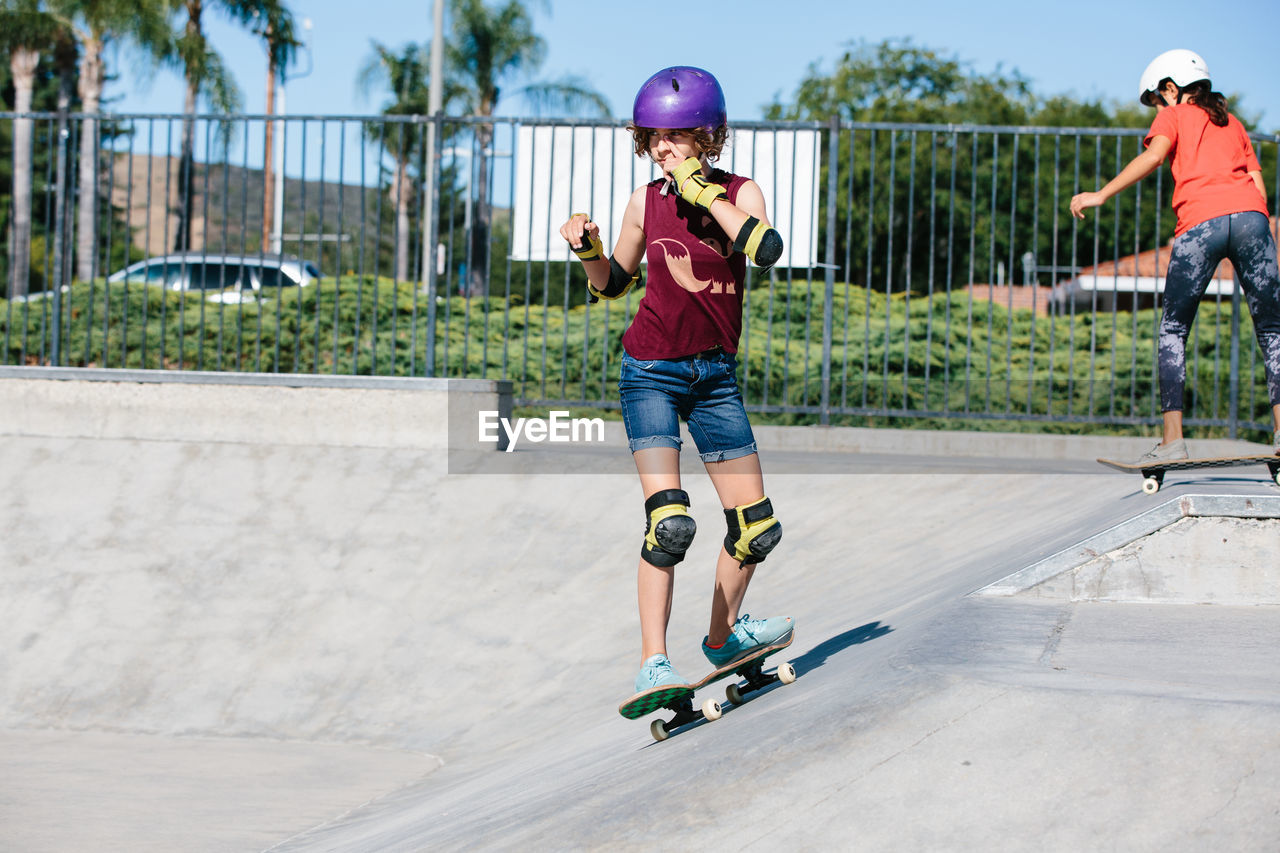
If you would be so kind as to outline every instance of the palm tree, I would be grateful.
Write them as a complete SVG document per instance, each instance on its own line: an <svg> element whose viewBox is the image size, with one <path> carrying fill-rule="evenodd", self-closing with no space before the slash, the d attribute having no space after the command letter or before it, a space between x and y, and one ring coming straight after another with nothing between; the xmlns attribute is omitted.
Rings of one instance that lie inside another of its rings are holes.
<svg viewBox="0 0 1280 853"><path fill-rule="evenodd" d="M89 116L84 119L79 138L76 278L85 282L94 276L96 259L98 176L98 114L106 73L103 53L111 42L132 42L158 59L166 51L169 40L167 7L164 0L48 0L49 13L80 47L79 74L75 77L81 110ZM63 68L64 73L74 73L75 51L70 54L71 68Z"/></svg>
<svg viewBox="0 0 1280 853"><path fill-rule="evenodd" d="M508 0L503 5L491 7L481 0L451 0L452 37L446 47L445 59L449 75L463 90L459 100L466 114L482 117L492 116L501 95L500 83L509 77L537 70L545 58L545 41L533 31L532 17L522 0ZM483 123L474 126L478 154L475 210L468 262L468 294L482 295L486 289L489 233L491 217L488 195L488 159L493 136L493 124ZM608 102L580 79L563 77L560 81L532 83L514 90L537 107L560 107L574 112L585 111L607 116L610 111Z"/></svg>
<svg viewBox="0 0 1280 853"><path fill-rule="evenodd" d="M281 6L276 12L262 17L255 31L266 43L268 65L265 112L268 117L274 115L276 85L283 83L286 70L293 61L301 44L295 37L293 16ZM273 199L274 179L274 143L275 121L267 121L265 126L263 184L262 247L268 247L274 228L274 203ZM304 22L304 26L309 26L309 22Z"/></svg>
<svg viewBox="0 0 1280 853"><path fill-rule="evenodd" d="M186 89L178 181L179 203L179 221L175 241L175 250L183 251L190 248L194 197L194 117L198 100L204 96L216 112L236 112L242 106L239 90L221 57L208 41L203 30L203 15L206 10L216 10L250 30L261 21L283 21L288 17L291 26L291 17L283 0L167 0L175 12L185 13L182 31L175 37L172 57L181 68L186 81Z"/></svg>
<svg viewBox="0 0 1280 853"><path fill-rule="evenodd" d="M390 90L393 98L380 110L384 116L423 116L429 112L429 51L427 47L411 43L405 45L398 53L373 40L373 53L359 73L357 84L363 94L368 95L377 88ZM414 183L409 174L413 153L420 149L423 128L420 124L405 122L370 122L365 125L365 137L388 153L395 163L389 194L396 211L395 246L395 278L402 281L408 279L411 236L410 210ZM446 80L444 84L444 104L449 104L459 93L457 86Z"/></svg>
<svg viewBox="0 0 1280 853"><path fill-rule="evenodd" d="M57 24L39 8L38 0L5 0L0 7L0 38L10 54L10 67L15 93L14 111L19 114L30 112L40 52L53 46L57 32ZM27 294L30 269L32 167L33 123L28 117L14 120L13 133L14 162L12 183L13 217L10 239L10 277L8 295L10 299Z"/></svg>

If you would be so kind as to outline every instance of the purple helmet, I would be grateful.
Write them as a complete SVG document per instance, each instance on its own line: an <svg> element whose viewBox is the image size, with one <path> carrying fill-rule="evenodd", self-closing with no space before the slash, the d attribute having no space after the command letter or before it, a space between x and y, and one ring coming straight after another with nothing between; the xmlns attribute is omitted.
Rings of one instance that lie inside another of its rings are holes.
<svg viewBox="0 0 1280 853"><path fill-rule="evenodd" d="M641 87L636 96L633 108L633 124L638 127L679 129L702 128L710 132L726 124L727 118L724 94L716 78L704 69L688 66L676 66L663 69L650 77Z"/></svg>

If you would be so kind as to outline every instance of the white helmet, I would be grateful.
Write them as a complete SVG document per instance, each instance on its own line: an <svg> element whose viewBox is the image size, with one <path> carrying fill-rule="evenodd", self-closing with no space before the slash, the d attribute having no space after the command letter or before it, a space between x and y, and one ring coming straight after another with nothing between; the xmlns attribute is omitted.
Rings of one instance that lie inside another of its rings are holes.
<svg viewBox="0 0 1280 853"><path fill-rule="evenodd" d="M1181 90L1200 80L1210 80L1210 72L1203 58L1194 52L1186 49L1175 49L1164 52L1151 61L1141 76L1139 98L1140 102L1149 106L1148 95L1156 93L1163 79L1171 79Z"/></svg>

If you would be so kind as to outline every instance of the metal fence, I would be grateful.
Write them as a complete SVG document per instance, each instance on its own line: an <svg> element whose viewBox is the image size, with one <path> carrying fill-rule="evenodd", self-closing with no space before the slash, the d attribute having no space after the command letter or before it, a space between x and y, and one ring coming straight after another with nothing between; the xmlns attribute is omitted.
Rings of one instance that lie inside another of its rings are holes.
<svg viewBox="0 0 1280 853"><path fill-rule="evenodd" d="M616 302L586 304L585 279L555 231L571 211L589 211L609 236L632 189L655 175L616 122L344 116L17 115L0 113L0 193L4 193L0 364L511 379L519 405L615 408L619 339L643 291ZM790 253L769 274L749 273L739 371L748 408L787 421L846 423L902 419L1137 425L1159 421L1155 349L1161 285L1174 223L1166 168L1078 223L1066 211L1071 194L1100 186L1141 149L1142 130L853 123L738 122L720 165L757 179ZM1227 266L1203 303L1188 348L1187 424L1238 431L1270 429L1269 402L1251 325ZM1253 135L1276 210L1280 205L1279 136ZM307 261L323 275L298 286L279 270L281 258ZM162 273L128 265L168 254Z"/></svg>

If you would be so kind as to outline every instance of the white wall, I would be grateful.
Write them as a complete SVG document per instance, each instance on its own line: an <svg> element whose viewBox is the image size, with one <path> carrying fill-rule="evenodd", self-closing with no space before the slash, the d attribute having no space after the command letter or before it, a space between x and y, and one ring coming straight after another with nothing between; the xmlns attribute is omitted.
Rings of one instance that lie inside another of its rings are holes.
<svg viewBox="0 0 1280 853"><path fill-rule="evenodd" d="M589 213L599 225L607 250L613 247L628 198L635 188L661 175L654 163L635 157L631 135L623 128L521 125L516 135L512 259L522 261L571 260L572 256L557 230L573 213ZM750 177L761 187L770 219L784 239L786 249L777 267L813 267L817 262L818 179L821 159L820 138L816 130L735 130L717 165L728 171Z"/></svg>

